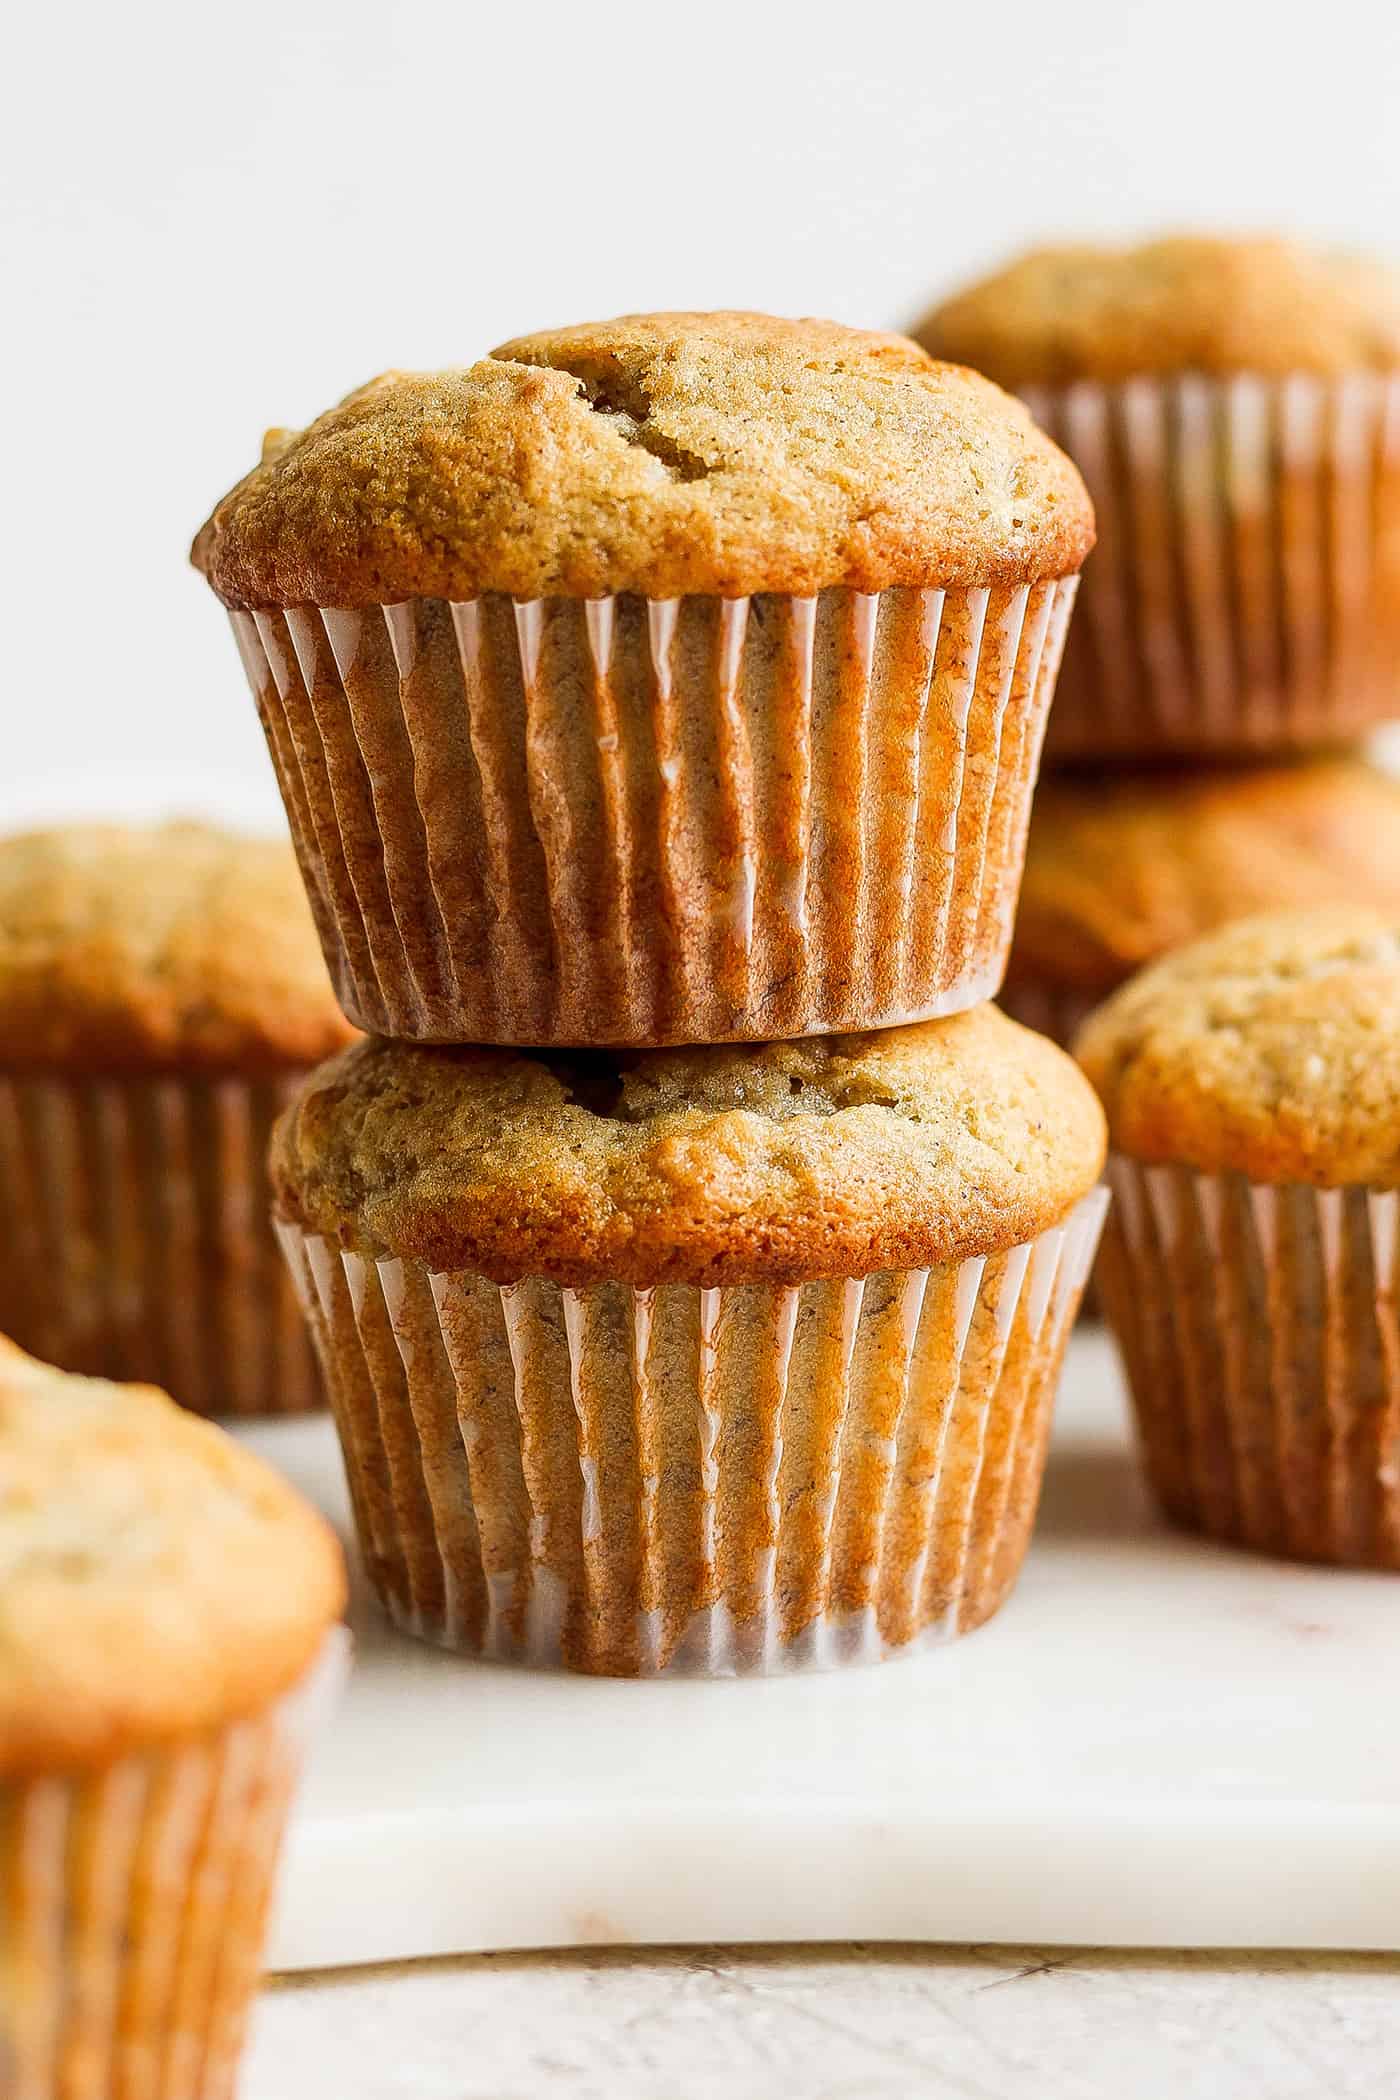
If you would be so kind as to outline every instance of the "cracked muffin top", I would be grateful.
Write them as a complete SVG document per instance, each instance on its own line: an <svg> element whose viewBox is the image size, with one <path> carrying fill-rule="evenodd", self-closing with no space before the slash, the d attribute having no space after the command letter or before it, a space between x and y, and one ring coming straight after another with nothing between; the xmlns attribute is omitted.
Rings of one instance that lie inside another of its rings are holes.
<svg viewBox="0 0 1400 2100"><path fill-rule="evenodd" d="M635 316L521 337L468 368L433 374L386 373L300 432L270 432L261 464L223 500L196 539L191 558L230 607L362 606L420 596L465 600L485 592L546 596L814 593L822 588L1010 584L1076 572L1093 542L1092 508L1076 470L1017 404L976 374L934 363L907 338L852 330L829 322L722 313Z"/></svg>
<svg viewBox="0 0 1400 2100"><path fill-rule="evenodd" d="M243 1073L313 1064L355 1037L334 998L290 842L239 836L197 823L181 822L143 828L87 823L0 838L0 1068L103 1072L195 1069Z"/></svg>
<svg viewBox="0 0 1400 2100"><path fill-rule="evenodd" d="M1180 1162L1210 1173L1238 1172L1257 1182L1400 1187L1400 921L1359 909L1334 908L1243 920L1170 955L1133 979L1086 1022L1075 1051L1106 1107L1112 1145L1134 1158L1151 1162Z"/></svg>
<svg viewBox="0 0 1400 2100"><path fill-rule="evenodd" d="M1315 250L1284 239L1172 236L1129 247L1066 245L1035 249L933 308L914 332L933 355L962 361L1010 387L1180 372L1281 374L1297 371L1325 374L1400 367L1400 275L1382 262L1345 252Z"/></svg>
<svg viewBox="0 0 1400 2100"><path fill-rule="evenodd" d="M1114 989L1138 967L1230 921L1265 911L1331 905L1363 905L1400 915L1400 782L1363 758L1337 757L1270 766L1150 771L1102 778L1059 774L1041 781L1034 804L1007 984L1048 981L1093 995Z"/></svg>
<svg viewBox="0 0 1400 2100"><path fill-rule="evenodd" d="M867 1034L748 1047L696 1047L628 1055L453 1049L365 1041L312 1074L275 1129L270 1165L281 1217L366 1255L417 1257L436 1270L471 1269L501 1284L539 1275L573 1287L611 1279L636 1286L809 1280L947 1263L1012 1247L1057 1223L1098 1178L1105 1150L1102 1113L1082 1075L1056 1047L985 1005L949 1019Z"/></svg>
<svg viewBox="0 0 1400 2100"><path fill-rule="evenodd" d="M154 1388L75 1377L43 1365L0 1338L0 1777L71 1766L97 1765L255 1713L291 1686L311 1664L345 1600L344 1561L330 1528L273 1469L221 1431L191 1416Z"/></svg>

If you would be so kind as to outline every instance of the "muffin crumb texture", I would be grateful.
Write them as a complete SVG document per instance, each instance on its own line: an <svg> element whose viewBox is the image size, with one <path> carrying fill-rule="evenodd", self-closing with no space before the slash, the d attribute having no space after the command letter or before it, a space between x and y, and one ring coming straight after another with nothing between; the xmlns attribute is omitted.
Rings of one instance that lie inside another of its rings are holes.
<svg viewBox="0 0 1400 2100"><path fill-rule="evenodd" d="M293 852L287 842L241 837L193 822L146 828L91 824L29 832L0 840L0 1066L10 1070L147 1071L164 1069L254 1072L315 1063L355 1036L332 993Z"/></svg>
<svg viewBox="0 0 1400 2100"><path fill-rule="evenodd" d="M1238 1172L1257 1182L1400 1187L1400 924L1374 912L1338 908L1246 919L1165 958L1129 982L1088 1021L1076 1045L1080 1062L1105 1103L1112 1147L1141 1162L1174 1162L1212 1173Z"/></svg>
<svg viewBox="0 0 1400 2100"><path fill-rule="evenodd" d="M692 1048L627 1056L451 1050L368 1041L314 1073L274 1133L272 1173L283 1219L363 1254L418 1257L435 1270L473 1270L500 1284L538 1275L563 1284L791 1282L945 1263L1018 1245L1059 1221L1096 1179L1103 1159L1103 1123L1092 1094L1060 1051L985 1005L948 1020L871 1034L742 1048Z"/></svg>
<svg viewBox="0 0 1400 2100"><path fill-rule="evenodd" d="M1400 917L1400 782L1363 758L1331 757L1295 764L1129 770L1111 776L1060 774L1041 781L1034 803L1008 981L1102 996L1142 965L1231 921L1267 911L1361 904Z"/></svg>
<svg viewBox="0 0 1400 2100"><path fill-rule="evenodd" d="M1329 375L1400 367L1400 275L1381 262L1345 252L1314 250L1284 239L1172 236L1122 248L1074 244L1037 248L935 307L914 331L931 354L966 364L1007 386L1062 385L1081 378L1113 382L1137 375L1183 372Z"/></svg>
<svg viewBox="0 0 1400 2100"><path fill-rule="evenodd" d="M0 1777L100 1764L225 1724L264 1707L307 1670L343 1604L345 1573L331 1531L276 1473L221 1432L187 1415L155 1388L115 1385L56 1372L0 1339Z"/></svg>
<svg viewBox="0 0 1400 2100"><path fill-rule="evenodd" d="M749 313L639 315L519 337L470 367L433 374L385 373L300 433L272 432L259 466L222 501L196 540L192 558L229 607L357 607L423 597L461 601L492 592L517 596L813 594L825 588L1013 584L1076 573L1093 540L1092 511L1076 470L1016 403L976 374L933 362L907 338Z"/></svg>

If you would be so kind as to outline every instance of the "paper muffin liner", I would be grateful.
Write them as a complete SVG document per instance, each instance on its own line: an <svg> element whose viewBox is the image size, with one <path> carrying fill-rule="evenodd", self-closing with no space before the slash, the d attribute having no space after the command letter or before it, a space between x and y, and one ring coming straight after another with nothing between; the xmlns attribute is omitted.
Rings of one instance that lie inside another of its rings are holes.
<svg viewBox="0 0 1400 2100"><path fill-rule="evenodd" d="M268 1219L267 1148L271 1127L302 1075L260 1079L191 1076L57 1077L0 1073L0 1331L37 1356L75 1373L157 1383L198 1413L241 1416L297 1412L325 1405L318 1367Z"/></svg>
<svg viewBox="0 0 1400 2100"><path fill-rule="evenodd" d="M1019 976L1003 987L997 1002L1008 1016L1066 1049L1070 1048L1082 1024L1107 994L1091 994L1042 979Z"/></svg>
<svg viewBox="0 0 1400 2100"><path fill-rule="evenodd" d="M1318 747L1363 735L1400 708L1400 379L1378 375L1213 378L1189 375L1024 390L1033 414L1080 467L1095 504L1099 537L1085 574L1082 608L1066 653L1046 754L1053 760Z"/></svg>
<svg viewBox="0 0 1400 2100"><path fill-rule="evenodd" d="M948 1639L989 1617L1010 1589L1023 1559L1036 1507L1059 1365L1108 1197L1096 1189L1055 1229L1006 1253L955 1265L792 1286L562 1288L539 1279L506 1288L404 1259L368 1260L286 1225L280 1229L325 1361L364 1561L388 1614L405 1631L478 1656L611 1674L738 1674L874 1660L912 1643Z"/></svg>
<svg viewBox="0 0 1400 2100"><path fill-rule="evenodd" d="M0 1783L0 2091L13 2100L222 2100L232 2095L247 2014L256 1987L283 1828L308 1738L346 1672L348 1642L338 1629L305 1679L270 1709L220 1731L90 1772Z"/></svg>
<svg viewBox="0 0 1400 2100"><path fill-rule="evenodd" d="M1339 1564L1400 1569L1400 1234L1400 1195L1393 1191L1261 1184L1169 1166L1145 1166L1116 1155L1109 1165L1115 1203L1097 1269L1100 1294L1124 1358L1150 1481L1166 1514L1184 1526L1264 1552Z"/></svg>
<svg viewBox="0 0 1400 2100"><path fill-rule="evenodd" d="M1074 578L1015 589L826 591L814 597L416 600L359 611L302 609L231 615L280 783L331 974L347 1014L370 1031L397 1038L488 1043L629 1045L755 1039L882 1026L961 1010L994 993L1005 965L1043 731L1075 588Z"/></svg>

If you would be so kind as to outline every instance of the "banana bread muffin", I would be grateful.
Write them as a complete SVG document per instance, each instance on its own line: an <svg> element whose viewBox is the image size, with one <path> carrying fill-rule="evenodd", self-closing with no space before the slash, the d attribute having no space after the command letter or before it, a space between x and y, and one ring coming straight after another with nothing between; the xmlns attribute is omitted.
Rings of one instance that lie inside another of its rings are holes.
<svg viewBox="0 0 1400 2100"><path fill-rule="evenodd" d="M1064 758L1279 749L1339 742L1395 714L1400 623L1400 275L1379 263L1270 238L1172 237L1121 250L1076 245L1037 250L933 309L917 333L935 355L960 359L1018 391L1083 470L1099 514L1100 544L1065 665L1048 751Z"/></svg>
<svg viewBox="0 0 1400 2100"><path fill-rule="evenodd" d="M376 1033L427 1040L602 1046L764 1038L910 1019L972 1005L1001 981L1040 741L1078 569L1093 539L1092 512L1076 472L1015 402L972 374L933 363L907 339L752 314L632 316L518 339L461 371L384 375L300 433L273 432L260 465L223 501L196 540L193 557L231 612L346 1011Z"/></svg>
<svg viewBox="0 0 1400 2100"><path fill-rule="evenodd" d="M1339 908L1243 920L1155 964L1118 992L1085 1026L1077 1051L1108 1112L1115 1202L1098 1270L1099 1292L1124 1354L1150 1477L1167 1515L1189 1526L1262 1550L1346 1564L1400 1569L1400 1334L1396 1321L1400 1147L1400 917Z"/></svg>
<svg viewBox="0 0 1400 2100"><path fill-rule="evenodd" d="M1281 764L1199 770L1147 769L1112 775L1061 774L1041 782L1033 812L1020 903L1002 1005L1017 1018L1068 1045L1091 1009L1143 965L1228 921L1270 910L1339 904L1366 905L1400 917L1400 780L1361 757L1332 757Z"/></svg>
<svg viewBox="0 0 1400 2100"><path fill-rule="evenodd" d="M165 2100L210 2100L230 2092L261 1953L265 1916L286 1809L314 1704L337 1672L345 1573L331 1532L270 1468L154 1391L59 1374L0 1340L0 2061L6 2093L78 2100L132 2100L158 2089Z"/></svg>
<svg viewBox="0 0 1400 2100"><path fill-rule="evenodd" d="M355 1035L333 999L290 846L183 823L147 828L87 824L0 839L0 1232L0 1330L71 1371L159 1380L199 1412L272 1413L321 1404L319 1378L268 1222L265 1152L270 1127L296 1078Z"/></svg>
<svg viewBox="0 0 1400 2100"><path fill-rule="evenodd" d="M754 1671L867 1657L978 1625L1015 1581L1034 1516L1057 1368L1101 1220L1102 1121L1091 1091L1065 1055L984 1005L961 1016L874 1035L609 1057L363 1043L313 1074L278 1126L272 1159L277 1213L323 1356L366 1560L388 1611L407 1630L475 1652L609 1673Z"/></svg>

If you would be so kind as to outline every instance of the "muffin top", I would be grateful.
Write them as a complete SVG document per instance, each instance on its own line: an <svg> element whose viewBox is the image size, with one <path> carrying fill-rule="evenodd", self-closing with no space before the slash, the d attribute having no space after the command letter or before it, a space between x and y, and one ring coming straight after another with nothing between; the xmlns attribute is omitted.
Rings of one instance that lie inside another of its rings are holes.
<svg viewBox="0 0 1400 2100"><path fill-rule="evenodd" d="M1400 782L1362 759L1341 757L1270 766L1046 778L1036 793L1008 981L1045 980L1091 994L1112 990L1139 966L1233 919L1272 909L1360 903L1400 917Z"/></svg>
<svg viewBox="0 0 1400 2100"><path fill-rule="evenodd" d="M331 990L292 849L288 843L240 837L192 822L149 827L78 825L0 838L0 1068L105 1071L196 1069L249 1072L312 1064L354 1038Z"/></svg>
<svg viewBox="0 0 1400 2100"><path fill-rule="evenodd" d="M967 363L1005 385L1062 384L1081 378L1114 381L1137 375L1181 372L1281 374L1296 371L1325 374L1400 367L1400 275L1378 261L1340 252L1314 250L1283 239L1173 236L1130 247L1069 245L1037 248L931 310L915 332L933 354Z"/></svg>
<svg viewBox="0 0 1400 2100"><path fill-rule="evenodd" d="M424 595L460 600L495 591L529 599L545 595L814 593L823 588L1013 583L1076 572L1093 541L1092 508L1075 469L1018 405L975 374L933 363L908 338L746 313L640 315L521 337L470 367L431 374L386 373L299 433L271 432L260 465L221 503L195 541L192 558L229 606L360 606Z"/></svg>
<svg viewBox="0 0 1400 2100"><path fill-rule="evenodd" d="M44 1366L0 1338L0 1777L71 1766L91 1766L227 1723L272 1701L308 1668L344 1603L344 1567L333 1533L276 1472L213 1426L182 1411L158 1390L71 1376Z"/></svg>
<svg viewBox="0 0 1400 2100"><path fill-rule="evenodd" d="M750 1047L695 1047L635 1054L530 1053L364 1042L312 1074L274 1132L271 1176L282 1216L365 1254L418 1257L436 1270L472 1269L501 1284L540 1275L570 1286L612 1279L640 1286L676 1282L707 1286L766 1279L786 1282L946 1263L1019 1244L1060 1220L1099 1175L1104 1149L1103 1117L1080 1073L1053 1045L984 1005L954 1018L875 1033Z"/></svg>
<svg viewBox="0 0 1400 2100"><path fill-rule="evenodd" d="M1351 907L1241 920L1161 960L1128 983L1088 1020L1075 1049L1105 1103L1113 1146L1140 1161L1184 1163L1208 1172L1238 1172L1255 1181L1400 1187L1400 920Z"/></svg>

